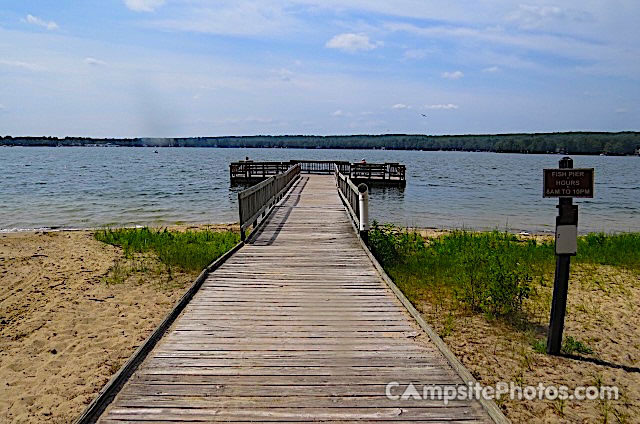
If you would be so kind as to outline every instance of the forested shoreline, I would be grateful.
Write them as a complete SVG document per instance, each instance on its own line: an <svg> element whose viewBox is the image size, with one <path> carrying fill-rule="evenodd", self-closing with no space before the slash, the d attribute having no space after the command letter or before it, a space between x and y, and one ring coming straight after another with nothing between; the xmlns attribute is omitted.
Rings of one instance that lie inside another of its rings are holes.
<svg viewBox="0 0 640 424"><path fill-rule="evenodd" d="M471 135L423 135L401 134L313 136L306 135L198 137L174 138L96 138L70 137L61 138L53 137L18 137L6 136L0 138L0 145L9 146L111 146L134 147L206 147L229 148L239 147L268 148L354 149L424 150L479 151L514 153L551 153L584 154L629 155L637 154L640 150L640 132L563 132L553 133Z"/></svg>

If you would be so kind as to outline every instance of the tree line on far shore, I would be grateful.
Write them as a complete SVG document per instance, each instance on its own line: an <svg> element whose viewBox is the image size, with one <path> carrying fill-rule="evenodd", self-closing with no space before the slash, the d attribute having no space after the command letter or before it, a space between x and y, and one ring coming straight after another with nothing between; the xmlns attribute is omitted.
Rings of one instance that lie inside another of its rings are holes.
<svg viewBox="0 0 640 424"><path fill-rule="evenodd" d="M0 145L19 146L113 146L140 147L211 147L226 148L241 147L264 148L362 149L478 151L521 153L549 153L631 155L640 153L640 132L564 132L559 133L505 134L483 135L446 135L442 136L405 134L326 136L289 135L281 136L261 136L198 137L178 138L130 138L126 139L67 137L63 138L51 137L18 137L6 136L0 138Z"/></svg>

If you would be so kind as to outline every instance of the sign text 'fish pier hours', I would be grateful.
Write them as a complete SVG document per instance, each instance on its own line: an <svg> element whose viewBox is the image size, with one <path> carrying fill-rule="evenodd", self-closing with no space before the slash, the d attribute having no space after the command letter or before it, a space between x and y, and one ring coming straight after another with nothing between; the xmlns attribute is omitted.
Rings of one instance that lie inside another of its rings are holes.
<svg viewBox="0 0 640 424"><path fill-rule="evenodd" d="M566 168L564 169L544 169L544 176L543 197L570 197L593 198L594 194L594 168Z"/></svg>

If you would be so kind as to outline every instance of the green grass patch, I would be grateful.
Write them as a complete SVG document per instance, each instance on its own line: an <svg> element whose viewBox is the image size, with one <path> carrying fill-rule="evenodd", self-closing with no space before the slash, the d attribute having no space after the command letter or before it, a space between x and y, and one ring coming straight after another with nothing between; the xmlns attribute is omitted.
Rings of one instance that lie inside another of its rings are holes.
<svg viewBox="0 0 640 424"><path fill-rule="evenodd" d="M592 348L585 343L579 340L575 339L571 336L565 336L561 348L561 352L565 354L571 355L577 353L590 355L594 353ZM532 347L535 352L545 354L546 352L546 339L535 339L532 343Z"/></svg>
<svg viewBox="0 0 640 424"><path fill-rule="evenodd" d="M554 244L553 240L539 242L533 239L523 240L512 234L504 232L478 232L456 231L433 238L424 238L420 234L390 225L380 225L375 222L368 236L370 248L385 269L412 302L416 303L424 297L433 300L444 295L451 297L474 311L501 317L516 317L521 310L523 301L531 295L539 284L546 284L548 279L552 279L555 266ZM623 267L630 270L640 271L640 233L613 234L591 234L579 238L578 253L575 262Z"/></svg>
<svg viewBox="0 0 640 424"><path fill-rule="evenodd" d="M593 350L587 345L584 342L577 340L570 336L566 336L563 341L561 349L562 352L570 355L575 353L586 354L593 354Z"/></svg>
<svg viewBox="0 0 640 424"><path fill-rule="evenodd" d="M624 233L616 234L593 233L578 238L578 253L576 259L577 262L589 263L593 264L617 266L636 272L640 272L640 233Z"/></svg>
<svg viewBox="0 0 640 424"><path fill-rule="evenodd" d="M185 232L164 230L157 230L146 228L131 228L105 229L97 231L94 236L99 241L123 248L125 257L132 257L134 253L154 252L161 262L168 267L178 267L186 271L201 271L213 261L225 253L238 243L240 238L239 234L230 231L218 232L206 230Z"/></svg>
<svg viewBox="0 0 640 424"><path fill-rule="evenodd" d="M538 353L545 354L546 352L546 339L537 339L532 342L532 347L534 351Z"/></svg>
<svg viewBox="0 0 640 424"><path fill-rule="evenodd" d="M511 315L521 309L523 300L529 297L533 289L532 280L553 266L553 247L533 241L521 242L512 234L496 232L476 233L457 231L435 238L427 239L414 232L410 232L391 226L380 226L375 223L369 235L370 246L376 256L413 301L423 292L430 289L444 289L456 299L475 311L497 316Z"/></svg>

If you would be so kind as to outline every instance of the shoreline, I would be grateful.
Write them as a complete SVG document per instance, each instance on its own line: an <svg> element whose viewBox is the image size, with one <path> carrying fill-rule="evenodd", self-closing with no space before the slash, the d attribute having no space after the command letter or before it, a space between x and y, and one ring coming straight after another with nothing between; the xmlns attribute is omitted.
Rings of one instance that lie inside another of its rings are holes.
<svg viewBox="0 0 640 424"><path fill-rule="evenodd" d="M551 155L569 156L571 155L580 156L596 156L619 157L640 157L638 153L620 154L613 153L577 152L566 153L560 152L552 152L548 151L544 152L537 151L531 152L464 149L451 149L405 148L377 147L371 148L359 147L349 148L321 147L319 150L350 150L375 151L380 150L401 151L442 152L484 153L503 154ZM131 145L89 145L87 144L79 145L18 145L0 144L0 147L15 148L35 148L39 147L52 148L57 148L61 147L66 148L118 148L122 147L127 148L149 148L147 149L183 148L246 149L279 149L302 150L318 150L316 147L289 147L285 146L263 147L225 146L179 146L149 145L145 146Z"/></svg>
<svg viewBox="0 0 640 424"><path fill-rule="evenodd" d="M11 228L0 228L0 235L9 234L50 233L77 232L93 232L109 228L109 229L124 228L130 229L137 228L144 228L178 230L183 231L189 229L195 230L208 228L215 230L226 229L239 231L239 226L238 222L220 222L216 223L190 222L177 221L179 222L162 225L151 224L143 225L125 225L86 227L55 227ZM553 236L555 232L551 230L531 231L516 229L489 228L450 227L420 226L413 226L392 224L396 227L413 231L423 232L430 235L435 234L445 234L454 231L463 231L477 233L497 231L523 236L544 237ZM627 233L636 231L609 231L604 234ZM593 232L579 232L578 236L583 236ZM388 223L378 223L382 226Z"/></svg>
<svg viewBox="0 0 640 424"><path fill-rule="evenodd" d="M221 223L178 223L166 225L134 225L112 226L88 227L54 227L24 228L18 228L4 229L0 228L0 235L7 234L49 233L68 232L93 232L108 228L112 229L121 228L131 229L138 228L145 228L145 227L157 229L162 228L182 230L187 229L198 229L202 228L221 229L227 228L232 229L238 229L238 222L223 222Z"/></svg>
<svg viewBox="0 0 640 424"><path fill-rule="evenodd" d="M430 151L452 151L539 154L555 154L631 156L640 154L637 144L640 132L631 130L614 132L604 131L511 132L487 134L425 134L413 133L379 134L269 135L202 136L198 137L188 136L163 138L153 137L89 137L67 136L63 137L27 136L10 136L0 137L0 145L31 147L43 146L50 147L149 147L153 148L168 147L243 148L260 148L335 149Z"/></svg>
<svg viewBox="0 0 640 424"><path fill-rule="evenodd" d="M191 230L201 230L208 229L216 231L226 230L239 231L239 226L238 222L205 223L193 223L180 222L164 225L135 225L113 226L85 227L63 227L20 228L6 229L0 229L0 236L16 234L33 234L64 233L93 232L109 228L110 229L124 228L129 229L140 228L163 229L182 231ZM415 231L424 236L431 237L447 234L456 231L461 231L473 233L488 233L496 231L502 233L507 233L515 235L525 239L535 238L536 239L547 239L555 237L555 230L541 231L528 231L516 229L508 229L494 228L490 229L461 227L449 227L451 228L427 226L423 227L407 226L392 224L397 228L407 230L412 232ZM592 234L601 234L611 235L615 234L638 233L638 231L614 231L592 231L584 232L578 231L578 236L582 237ZM387 225L385 224L378 224L381 226Z"/></svg>

